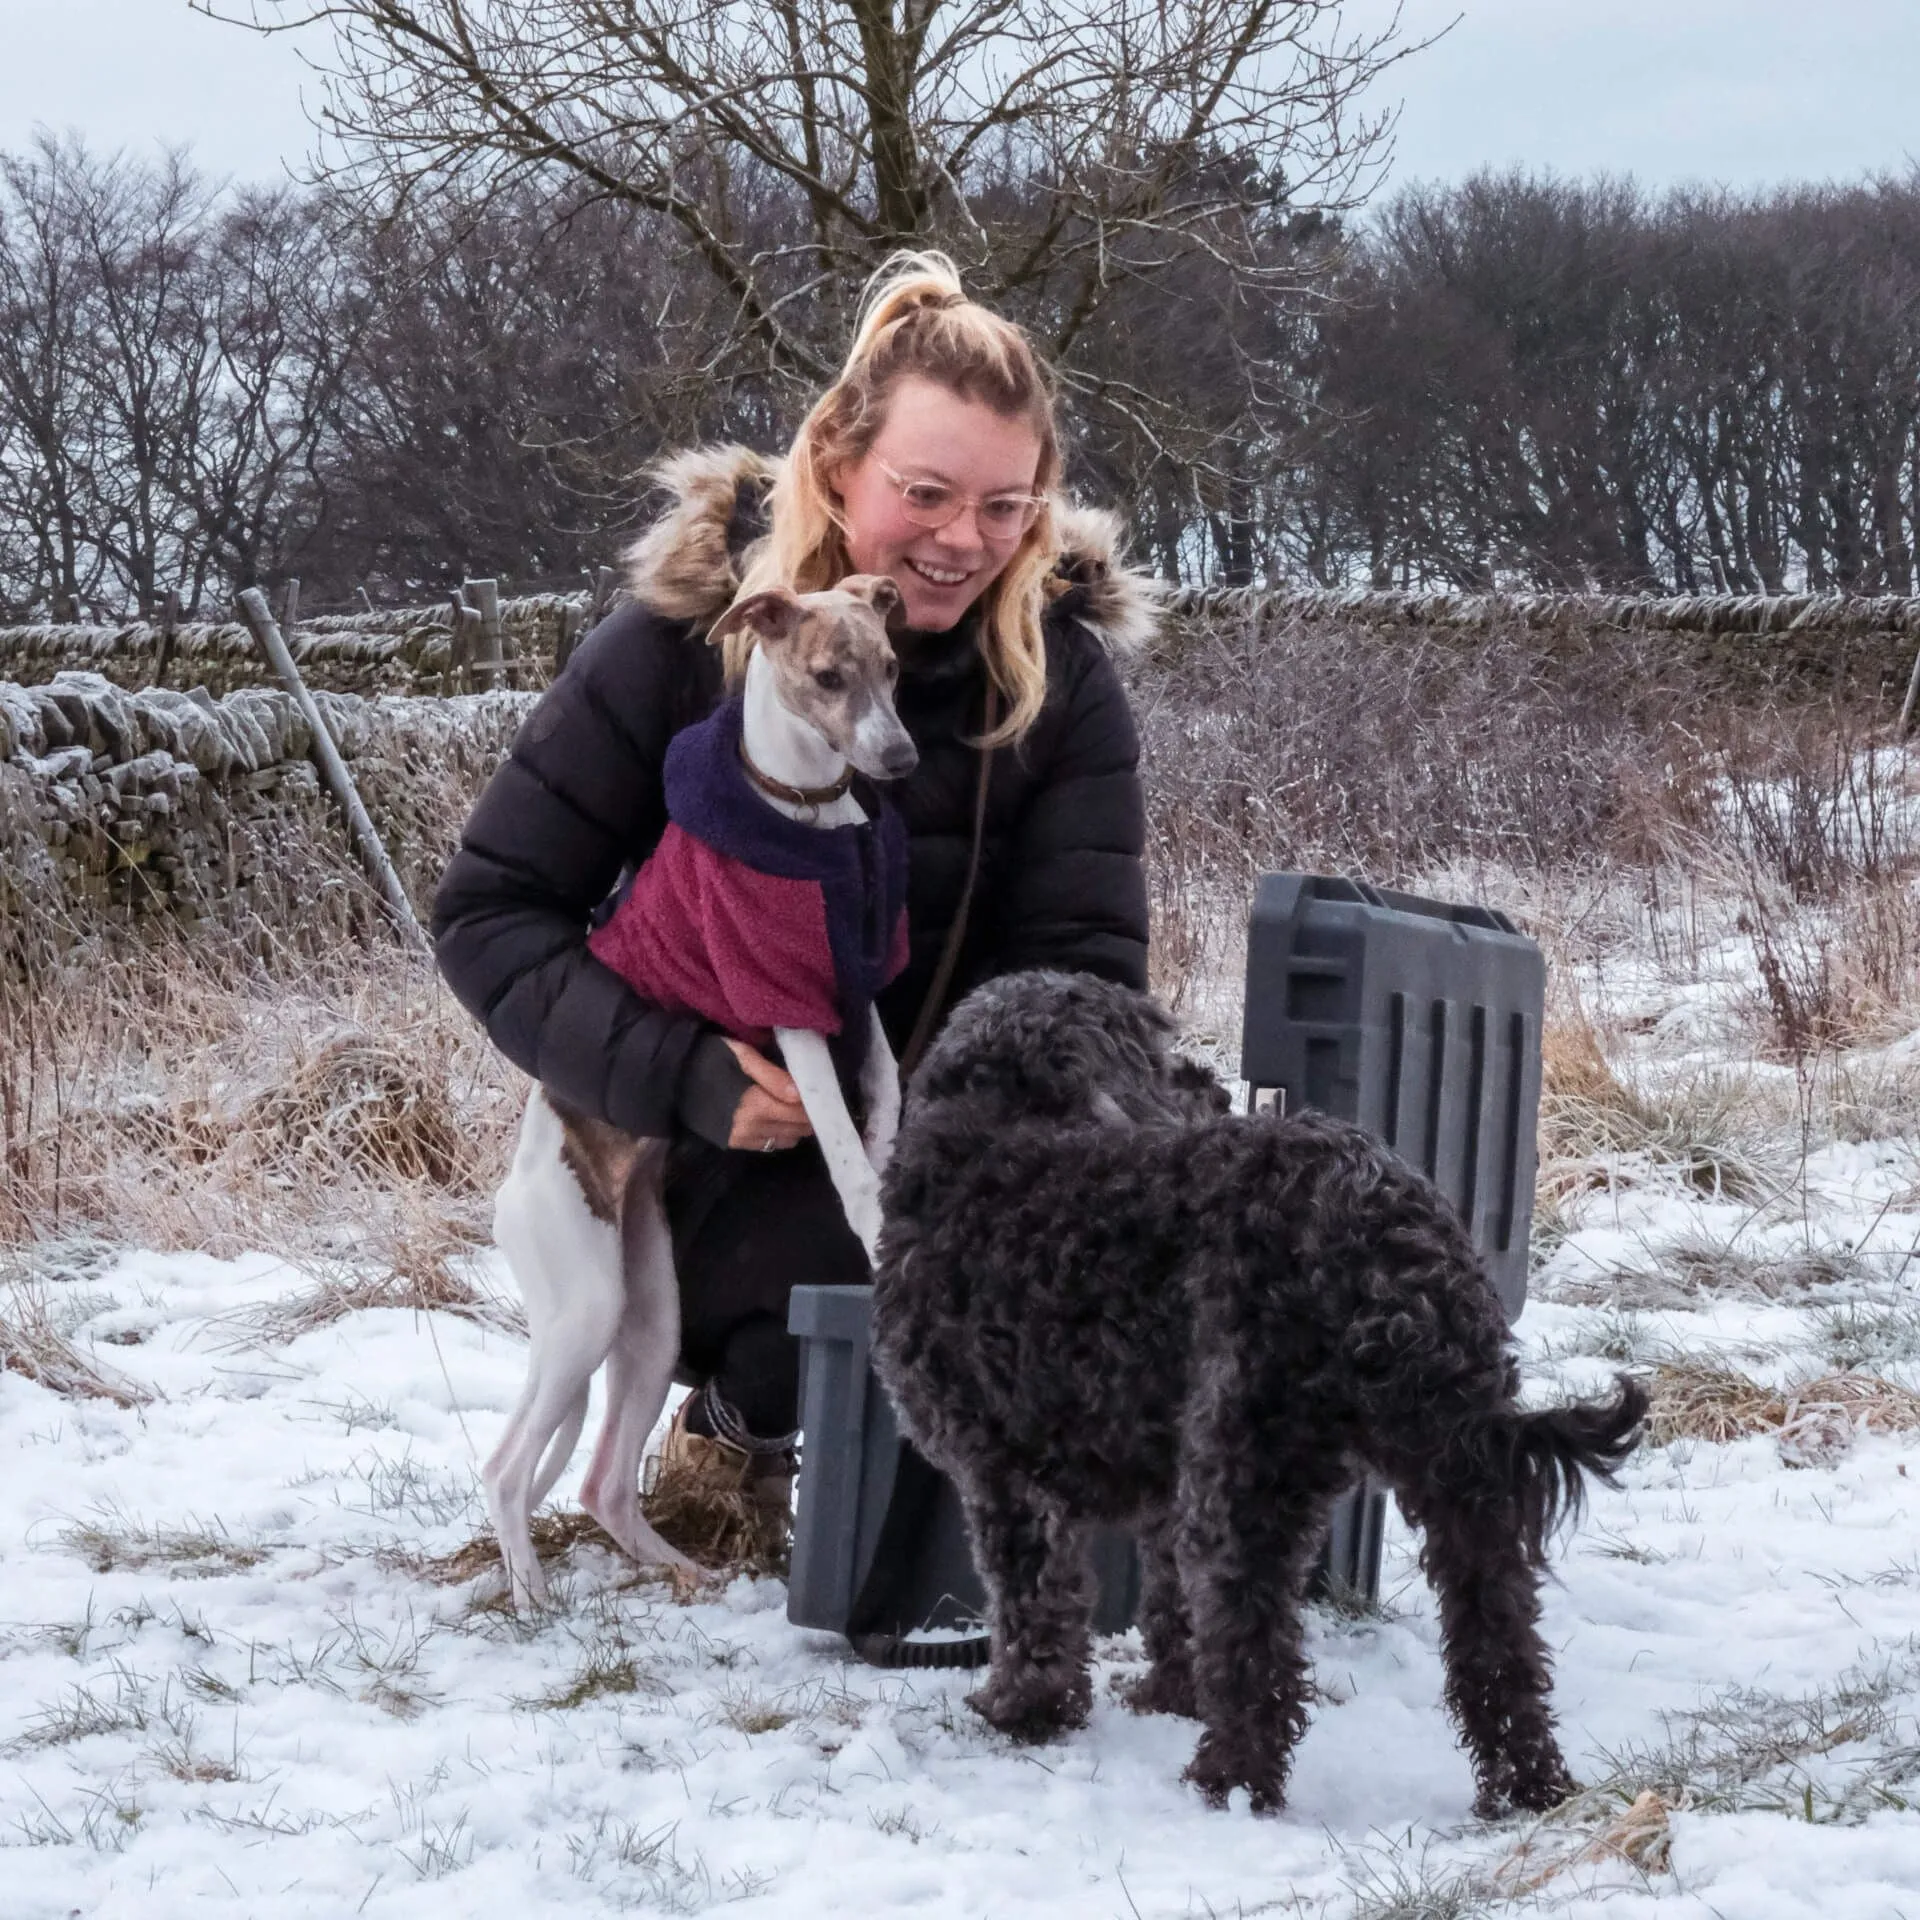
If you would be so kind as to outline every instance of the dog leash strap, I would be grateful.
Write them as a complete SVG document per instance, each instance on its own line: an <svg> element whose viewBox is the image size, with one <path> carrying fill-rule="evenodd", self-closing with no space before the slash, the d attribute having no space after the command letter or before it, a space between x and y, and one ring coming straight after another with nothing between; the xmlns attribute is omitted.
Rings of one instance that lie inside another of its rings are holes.
<svg viewBox="0 0 1920 1920"><path fill-rule="evenodd" d="M956 913L914 1027L897 1065L903 1082L911 1076L930 1041L951 984L965 936L981 858L993 748L984 742L980 747L968 867ZM990 678L985 696L983 736L991 734L997 722L997 697Z"/></svg>

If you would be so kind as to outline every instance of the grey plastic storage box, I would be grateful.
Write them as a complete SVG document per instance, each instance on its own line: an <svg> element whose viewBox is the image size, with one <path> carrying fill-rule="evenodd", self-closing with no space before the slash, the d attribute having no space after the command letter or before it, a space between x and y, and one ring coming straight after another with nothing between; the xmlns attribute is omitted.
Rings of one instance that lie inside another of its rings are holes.
<svg viewBox="0 0 1920 1920"><path fill-rule="evenodd" d="M950 1483L901 1441L893 1411L869 1364L870 1287L796 1287L791 1298L789 1330L800 1338L803 1460L789 1578L788 1617L797 1624L859 1635L971 1627L984 1616L985 1594L971 1558L960 1502ZM1100 1589L1094 1624L1100 1632L1121 1631L1132 1622L1137 1604L1137 1569L1126 1537L1103 1530L1095 1539L1094 1560Z"/></svg>
<svg viewBox="0 0 1920 1920"><path fill-rule="evenodd" d="M1490 909L1445 905L1343 879L1279 874L1260 881L1250 922L1241 1072L1256 1107L1272 1097L1357 1122L1431 1177L1467 1220L1510 1320L1524 1305L1536 1151L1545 973L1542 952L1506 916Z"/></svg>
<svg viewBox="0 0 1920 1920"><path fill-rule="evenodd" d="M1510 1317L1524 1300L1539 1092L1544 966L1538 949L1497 912L1443 905L1343 880L1284 874L1261 880L1250 921L1242 1067L1254 1103L1314 1107L1365 1125L1434 1177L1471 1222ZM971 1560L958 1500L947 1482L901 1442L891 1408L868 1366L869 1288L796 1288L788 1325L801 1342L801 1415L804 1449L789 1585L790 1620L856 1635L961 1627L979 1619L985 1597ZM1378 1587L1385 1495L1359 1488L1336 1508L1318 1579L1374 1598ZM1137 1567L1125 1537L1107 1533L1096 1542L1100 1631L1130 1624L1137 1601Z"/></svg>
<svg viewBox="0 0 1920 1920"><path fill-rule="evenodd" d="M1279 874L1260 881L1250 921L1241 1072L1252 1104L1318 1109L1361 1124L1434 1180L1467 1220L1510 1321L1524 1306L1535 1169L1545 977L1542 952L1506 916L1490 909L1446 905L1344 879ZM1371 1485L1349 1494L1336 1511L1321 1573L1365 1595L1377 1595L1386 1494Z"/></svg>

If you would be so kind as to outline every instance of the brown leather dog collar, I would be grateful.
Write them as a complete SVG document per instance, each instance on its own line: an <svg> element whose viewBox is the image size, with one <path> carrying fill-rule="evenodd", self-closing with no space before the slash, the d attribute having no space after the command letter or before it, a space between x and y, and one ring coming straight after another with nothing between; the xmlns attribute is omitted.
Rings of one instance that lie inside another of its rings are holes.
<svg viewBox="0 0 1920 1920"><path fill-rule="evenodd" d="M854 769L849 763L835 782L827 786L812 788L800 787L783 782L765 773L754 765L742 743L740 751L741 763L753 784L770 796L794 805L817 808L838 800L848 792L854 776Z"/></svg>

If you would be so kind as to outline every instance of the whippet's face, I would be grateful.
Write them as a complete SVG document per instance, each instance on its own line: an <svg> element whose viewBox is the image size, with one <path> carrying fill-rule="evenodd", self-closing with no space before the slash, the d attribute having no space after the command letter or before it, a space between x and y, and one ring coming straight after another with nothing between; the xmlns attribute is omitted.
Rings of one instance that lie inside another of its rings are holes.
<svg viewBox="0 0 1920 1920"><path fill-rule="evenodd" d="M899 664L887 632L887 621L902 605L896 583L883 576L854 575L829 590L799 596L780 588L753 595L730 608L714 635L741 623L753 629L782 706L809 725L836 754L872 779L889 780L902 777L917 765L917 752L893 705Z"/></svg>

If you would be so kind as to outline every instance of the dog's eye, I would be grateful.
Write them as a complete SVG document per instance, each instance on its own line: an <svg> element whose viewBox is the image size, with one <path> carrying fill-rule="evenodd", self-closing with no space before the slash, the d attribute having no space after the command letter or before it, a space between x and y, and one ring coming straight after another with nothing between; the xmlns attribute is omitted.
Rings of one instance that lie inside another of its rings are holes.
<svg viewBox="0 0 1920 1920"><path fill-rule="evenodd" d="M845 677L839 670L830 668L816 671L813 677L818 685L823 691L834 692L845 690Z"/></svg>

